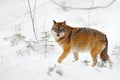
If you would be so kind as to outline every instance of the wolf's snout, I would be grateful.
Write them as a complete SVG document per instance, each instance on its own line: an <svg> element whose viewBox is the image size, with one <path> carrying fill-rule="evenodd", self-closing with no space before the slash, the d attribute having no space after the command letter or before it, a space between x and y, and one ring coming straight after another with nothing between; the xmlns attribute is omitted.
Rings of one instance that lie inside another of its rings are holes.
<svg viewBox="0 0 120 80"><path fill-rule="evenodd" d="M58 37L61 35L57 34Z"/></svg>

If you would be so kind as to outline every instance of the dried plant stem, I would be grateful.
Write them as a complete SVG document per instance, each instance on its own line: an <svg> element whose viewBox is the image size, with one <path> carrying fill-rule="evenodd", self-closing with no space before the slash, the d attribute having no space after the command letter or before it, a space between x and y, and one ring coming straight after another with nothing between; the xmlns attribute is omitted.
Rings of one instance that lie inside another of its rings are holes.
<svg viewBox="0 0 120 80"><path fill-rule="evenodd" d="M35 28L34 18L32 14L32 9L31 8L30 1L28 0L28 4L30 12L30 15L32 23L34 35L36 40L37 40L37 38ZM36 3L35 4L36 6ZM35 14L35 13L34 12L34 14Z"/></svg>

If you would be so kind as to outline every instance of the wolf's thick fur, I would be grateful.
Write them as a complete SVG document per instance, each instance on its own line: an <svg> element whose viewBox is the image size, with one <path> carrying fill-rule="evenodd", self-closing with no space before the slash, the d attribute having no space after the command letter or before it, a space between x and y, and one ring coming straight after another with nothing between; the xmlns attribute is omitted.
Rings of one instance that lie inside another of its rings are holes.
<svg viewBox="0 0 120 80"><path fill-rule="evenodd" d="M107 53L108 47L108 41L106 35L103 33L94 29L88 28L83 28L71 27L67 25L66 26L66 21L62 22L59 22L53 21L52 33L56 41L61 45L63 49L63 53L61 55L58 59L58 63L61 63L66 56L68 55L71 50L73 51L74 59L76 60L80 59L78 57L78 52L88 50L90 51L92 59L93 59L93 63L92 66L95 66L97 63L97 56L99 53L101 58L104 62L106 61L110 58L109 57Z"/></svg>

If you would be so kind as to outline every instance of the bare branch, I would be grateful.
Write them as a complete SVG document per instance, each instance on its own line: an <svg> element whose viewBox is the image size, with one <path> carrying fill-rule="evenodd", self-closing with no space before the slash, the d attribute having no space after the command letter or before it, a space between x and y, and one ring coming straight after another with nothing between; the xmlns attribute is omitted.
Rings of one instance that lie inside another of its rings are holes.
<svg viewBox="0 0 120 80"><path fill-rule="evenodd" d="M33 14L33 18L35 18L35 14L36 8L37 0L35 0L34 5Z"/></svg>
<svg viewBox="0 0 120 80"><path fill-rule="evenodd" d="M53 0L51 0L53 3L61 7L62 8L75 9L86 10L90 10L102 8L106 8L112 5L116 0L112 0L109 4L102 6L97 6L85 8L77 7L66 6L59 3Z"/></svg>
<svg viewBox="0 0 120 80"><path fill-rule="evenodd" d="M44 3L37 7L36 4L33 6L37 8L31 9L32 13L34 10L34 9L38 10L37 9L41 8L41 7L49 4L49 0L48 2ZM30 13L30 11L28 11L26 12L21 15L17 17L18 19ZM37 1L36 0L36 2L37 2Z"/></svg>
<svg viewBox="0 0 120 80"><path fill-rule="evenodd" d="M35 32L35 28L34 19L32 14L32 10L30 5L30 1L28 0L28 4L30 12L30 16L32 21L33 30L35 37L36 41L37 39L37 37ZM36 4L36 3L35 2L35 4Z"/></svg>
<svg viewBox="0 0 120 80"><path fill-rule="evenodd" d="M88 10L88 26L92 25L91 24L91 10L92 9ZM92 2L91 7L92 8L94 6L95 0L91 0L91 4Z"/></svg>

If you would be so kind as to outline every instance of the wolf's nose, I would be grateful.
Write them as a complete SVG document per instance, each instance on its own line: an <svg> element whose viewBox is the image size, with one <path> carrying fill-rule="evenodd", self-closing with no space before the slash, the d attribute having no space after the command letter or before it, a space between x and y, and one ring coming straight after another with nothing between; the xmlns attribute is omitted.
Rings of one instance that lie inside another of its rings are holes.
<svg viewBox="0 0 120 80"><path fill-rule="evenodd" d="M59 37L59 34L56 35Z"/></svg>

